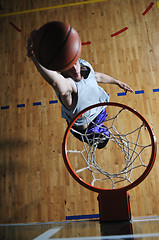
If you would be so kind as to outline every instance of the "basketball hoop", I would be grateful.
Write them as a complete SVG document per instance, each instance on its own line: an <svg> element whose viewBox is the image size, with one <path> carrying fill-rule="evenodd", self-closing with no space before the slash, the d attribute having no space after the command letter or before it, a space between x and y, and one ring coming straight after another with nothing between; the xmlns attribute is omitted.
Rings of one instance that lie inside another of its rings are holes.
<svg viewBox="0 0 159 240"><path fill-rule="evenodd" d="M107 103L102 103L90 106L79 113L72 121L69 125L65 133L63 144L63 155L65 164L72 177L79 183L86 188L99 194L99 205L100 219L102 222L111 221L126 221L131 219L131 216L128 191L138 185L146 178L153 166L156 155L156 139L148 123L143 116L133 109L123 104L109 102ZM90 138L90 133L88 133L87 128L81 132L74 128L76 122L80 117L84 117L88 123L95 127L106 129L109 131L109 136L102 133L95 134L97 132L91 133L91 141ZM97 123L88 118L88 111L94 108L98 109L102 107L106 109L108 116L103 123ZM107 145L102 149L98 149L98 144L104 141L108 141ZM81 141L74 137L72 133L80 136ZM127 124L125 124L125 120L127 120Z"/></svg>

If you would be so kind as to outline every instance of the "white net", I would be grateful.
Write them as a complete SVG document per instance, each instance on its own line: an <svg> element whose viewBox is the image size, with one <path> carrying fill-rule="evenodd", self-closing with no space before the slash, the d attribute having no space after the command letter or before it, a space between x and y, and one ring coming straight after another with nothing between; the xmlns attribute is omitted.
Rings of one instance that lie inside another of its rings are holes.
<svg viewBox="0 0 159 240"><path fill-rule="evenodd" d="M85 181L94 186L105 188L117 188L125 186L133 182L140 176L147 166L151 155L151 142L149 134L144 124L136 115L125 109L116 107L116 109L107 110L108 116L105 122L101 124L102 123L91 122L92 126L102 129L103 127L103 132L99 133L89 133L88 129L85 129L82 133L72 128L72 133L80 136L81 140L76 142L74 137L70 136L69 143L67 149L70 162L75 172ZM98 149L99 144L104 142L108 142L104 148ZM106 127L109 133L109 136L104 134ZM90 118L86 120L90 122ZM122 123L124 118L124 124Z"/></svg>

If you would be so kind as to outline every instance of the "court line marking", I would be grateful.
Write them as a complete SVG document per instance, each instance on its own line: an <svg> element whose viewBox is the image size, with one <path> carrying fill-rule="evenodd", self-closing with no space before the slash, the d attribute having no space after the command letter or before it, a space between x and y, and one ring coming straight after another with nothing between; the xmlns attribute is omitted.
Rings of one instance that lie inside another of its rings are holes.
<svg viewBox="0 0 159 240"><path fill-rule="evenodd" d="M46 225L52 225L57 224L70 223L68 222L72 223L73 221L64 222L58 221L60 222L56 221L58 222L40 222L26 223L5 223L7 224L3 223L5 224L0 224L0 227L9 227L12 226L10 227L25 226L31 226Z"/></svg>
<svg viewBox="0 0 159 240"><path fill-rule="evenodd" d="M42 105L41 102L35 102L34 101L33 106L37 106Z"/></svg>
<svg viewBox="0 0 159 240"><path fill-rule="evenodd" d="M50 104L58 103L58 100L52 100L48 102L50 103L48 104Z"/></svg>
<svg viewBox="0 0 159 240"><path fill-rule="evenodd" d="M144 94L144 90L138 90L140 91L135 91L135 94Z"/></svg>
<svg viewBox="0 0 159 240"><path fill-rule="evenodd" d="M9 108L8 104L7 106L1 106L1 110L9 109Z"/></svg>
<svg viewBox="0 0 159 240"><path fill-rule="evenodd" d="M134 94L136 95L143 94L146 92L143 90L138 90L137 92L136 90ZM119 92L121 93L117 93L117 96L122 97L122 96L126 96L128 95L124 92ZM10 108L10 106L8 105L4 106L1 106L1 110L6 110ZM58 100L51 100L50 99L49 104L53 104L58 103ZM42 105L42 102L35 102L34 101L33 106L37 106ZM17 108L23 108L27 105L24 104L17 104ZM159 92L159 88L154 88L156 89L152 89L153 93L157 93Z"/></svg>
<svg viewBox="0 0 159 240"><path fill-rule="evenodd" d="M154 4L154 2L151 2L144 12L143 11L142 15L145 16L153 6Z"/></svg>
<svg viewBox="0 0 159 240"><path fill-rule="evenodd" d="M74 3L64 4L55 6L40 8L27 10L21 11L10 13L1 14L0 17L0 18L10 16L22 14L36 12L48 10L61 8L75 6L87 4L102 2L105 2L109 0L87 0L89 1L85 1Z"/></svg>
<svg viewBox="0 0 159 240"><path fill-rule="evenodd" d="M19 32L23 31L22 30L16 26L13 22L9 22L10 25Z"/></svg>
<svg viewBox="0 0 159 240"><path fill-rule="evenodd" d="M91 214L87 215L78 215L66 216L66 221L69 222L71 220L78 220L95 219L95 218L99 219L100 215L98 214ZM141 217L133 218L132 217L131 222L146 222L155 221L159 221L159 216L145 216L147 217Z"/></svg>
<svg viewBox="0 0 159 240"><path fill-rule="evenodd" d="M52 239L49 237L51 237L59 231L62 230L60 229L64 227L56 227L58 228L53 228L48 230L32 240L47 240Z"/></svg>
<svg viewBox="0 0 159 240"><path fill-rule="evenodd" d="M155 89L153 89L153 92L159 92L159 88Z"/></svg>
<svg viewBox="0 0 159 240"><path fill-rule="evenodd" d="M156 217L150 218L152 217L148 217L146 218L132 219L131 221L133 222L131 223L136 222L148 222L155 221L159 221L159 217L154 218Z"/></svg>
<svg viewBox="0 0 159 240"><path fill-rule="evenodd" d="M17 104L17 108L21 108L25 107L25 104Z"/></svg>
<svg viewBox="0 0 159 240"><path fill-rule="evenodd" d="M111 33L111 37L114 37L126 31L127 30L129 29L126 27L124 27L124 28L112 34Z"/></svg>
<svg viewBox="0 0 159 240"><path fill-rule="evenodd" d="M91 214L89 215L80 215L66 216L66 220L77 220L86 219L90 219L99 218L99 214Z"/></svg>
<svg viewBox="0 0 159 240"><path fill-rule="evenodd" d="M36 102L32 103L32 106L37 106L42 105L42 102ZM52 104L58 103L58 100L50 100L49 102L50 106ZM17 108L24 108L27 106L24 104L17 104ZM10 106L8 105L4 106L1 106L1 110L5 110L10 108Z"/></svg>
<svg viewBox="0 0 159 240"><path fill-rule="evenodd" d="M88 42L82 42L82 46L86 45L90 45L91 43L91 41L86 41Z"/></svg>
<svg viewBox="0 0 159 240"><path fill-rule="evenodd" d="M116 94L118 95L116 96L126 96L127 95L126 92L121 92Z"/></svg>

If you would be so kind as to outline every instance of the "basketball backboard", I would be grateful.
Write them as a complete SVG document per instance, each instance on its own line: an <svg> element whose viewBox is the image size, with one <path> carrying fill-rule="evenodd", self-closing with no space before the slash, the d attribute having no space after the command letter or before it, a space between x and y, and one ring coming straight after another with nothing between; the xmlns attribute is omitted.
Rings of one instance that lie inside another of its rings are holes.
<svg viewBox="0 0 159 240"><path fill-rule="evenodd" d="M84 240L113 239L159 239L159 217L150 217L146 218L135 218L128 222L100 223L99 220L70 221L47 223L18 224L2 225L0 227L0 239L11 240L47 240L51 239L62 240L73 240L71 239L80 240Z"/></svg>

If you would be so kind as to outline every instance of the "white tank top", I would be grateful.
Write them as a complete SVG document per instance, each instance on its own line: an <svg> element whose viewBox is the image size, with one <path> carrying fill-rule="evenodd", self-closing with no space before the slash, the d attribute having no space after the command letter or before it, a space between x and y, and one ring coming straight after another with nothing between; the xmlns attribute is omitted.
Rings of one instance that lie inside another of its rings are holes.
<svg viewBox="0 0 159 240"><path fill-rule="evenodd" d="M92 67L87 61L80 59L79 60L80 65L86 66L90 68L90 72L87 78L83 79L78 82L75 81L76 87L77 85L78 95L77 104L73 110L69 110L62 104L61 111L61 116L69 122L81 111L86 108L94 104L95 104L103 102L107 102L109 101L109 97L103 89L98 84L95 77L95 73ZM102 107L94 108L88 111L76 121L74 125L76 126L80 126L88 123L97 117L97 115L104 109L103 105ZM58 94L56 93L61 103L62 103Z"/></svg>

